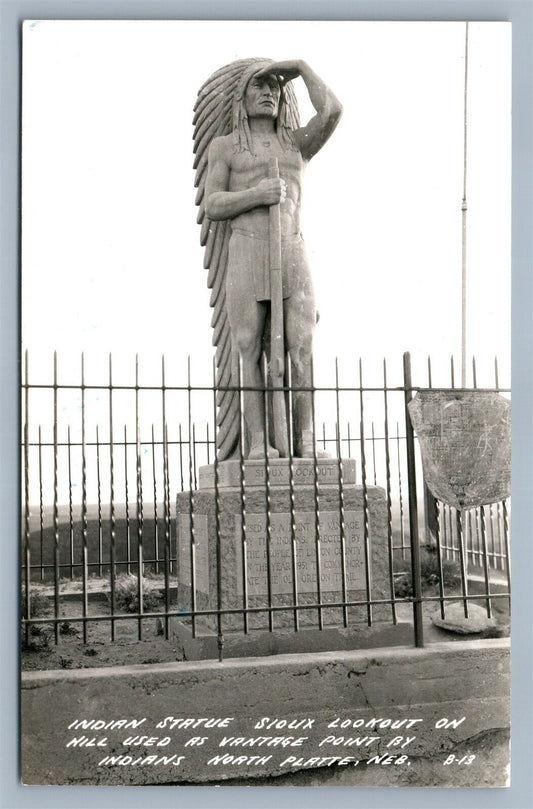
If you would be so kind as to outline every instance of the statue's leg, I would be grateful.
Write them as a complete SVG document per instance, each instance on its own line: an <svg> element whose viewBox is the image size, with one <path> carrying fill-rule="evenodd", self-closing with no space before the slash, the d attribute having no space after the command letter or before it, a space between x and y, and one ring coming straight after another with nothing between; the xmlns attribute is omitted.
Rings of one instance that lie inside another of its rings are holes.
<svg viewBox="0 0 533 809"><path fill-rule="evenodd" d="M314 300L312 296L302 295L300 291L286 299L284 303L285 329L286 346L291 358L292 386L294 390L293 397L294 452L297 457L313 457L313 440L312 395L310 391L296 389L301 388L311 388L312 380L311 364L312 360L312 346L315 318Z"/></svg>
<svg viewBox="0 0 533 809"><path fill-rule="evenodd" d="M244 389L243 396L243 416L250 439L249 459L265 458L265 415L262 371L260 366L261 358L262 340L267 310L267 304L255 301L255 296L247 294L245 289L239 294L228 286L226 298L227 308L233 343L238 351L242 364L242 373L241 382ZM279 453L268 444L267 451L269 457L278 457Z"/></svg>
<svg viewBox="0 0 533 809"><path fill-rule="evenodd" d="M291 295L284 302L285 336L287 350L291 357L292 385L293 389L302 388L312 388L312 349L314 330L316 322L316 311L314 294L310 276L305 266L302 270L294 279ZM313 424L313 405L311 392L294 390L293 397L294 451L296 457L329 457L327 453L316 449L314 445Z"/></svg>

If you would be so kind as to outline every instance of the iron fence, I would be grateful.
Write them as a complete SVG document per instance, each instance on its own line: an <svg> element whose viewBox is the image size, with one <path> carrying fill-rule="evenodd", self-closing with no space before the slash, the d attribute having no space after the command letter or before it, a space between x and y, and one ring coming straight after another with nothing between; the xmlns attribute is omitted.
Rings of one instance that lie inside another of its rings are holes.
<svg viewBox="0 0 533 809"><path fill-rule="evenodd" d="M116 384L111 356L105 381L87 381L83 356L77 381L60 381L56 354L51 381L30 382L30 361L26 353L23 375L23 623L26 639L33 625L53 625L55 643L61 642L61 625L81 622L84 642L92 625L109 623L111 641L116 639L117 622L135 621L140 640L146 620L159 620L167 638L171 619L186 623L193 638L199 633L216 634L222 659L224 633L251 632L256 628L346 627L360 621L371 627L377 618L397 624L399 604L412 607L415 644L423 645L423 604L437 603L444 617L447 604L460 599L467 617L469 601L480 601L491 616L493 599L510 599L508 502L461 513L432 500L424 490L419 455L406 406L417 390L433 389L431 360L424 385L413 385L409 355L405 355L402 384L390 385L384 360L379 384L364 385L361 360L355 382L340 385L337 365L334 384L310 387L315 445L329 452L334 486L323 485L317 451L307 466L308 486L299 486L300 461L289 451L282 495L275 477L279 468L266 457L260 486L251 486L242 452L237 459L237 484L232 487L240 516L233 545L224 544L222 464L217 460L216 385L193 385L189 361L186 384L169 384L164 357L159 382L141 385L138 359L133 382ZM383 490L384 535L382 585L376 588L373 570L379 563L372 525L375 487ZM422 593L421 544L431 546L436 592ZM121 574L134 577L134 612L126 612L120 603ZM305 585L298 531L306 525L311 537L304 548L310 557ZM459 587L447 591L443 567L447 561L457 562ZM50 614L37 616L31 602L37 588L50 599ZM253 546L252 518L257 522L264 547ZM493 392L509 393L500 386L495 362ZM263 564L264 581L256 587L251 581ZM214 505L210 517L204 503L208 489ZM356 583L351 579L355 557L361 575ZM399 594L398 580L409 579L408 591ZM229 585L226 561L230 558L235 574ZM277 548L278 531L286 537L286 549ZM201 481L205 467L212 469L207 487ZM336 514L327 537L325 515ZM161 596L153 607L149 594L155 587ZM473 389L477 388L476 361L472 362ZM331 424L320 416L333 413L336 419ZM453 359L449 387L455 388ZM290 407L294 388L285 389ZM238 388L241 417L243 387Z"/></svg>

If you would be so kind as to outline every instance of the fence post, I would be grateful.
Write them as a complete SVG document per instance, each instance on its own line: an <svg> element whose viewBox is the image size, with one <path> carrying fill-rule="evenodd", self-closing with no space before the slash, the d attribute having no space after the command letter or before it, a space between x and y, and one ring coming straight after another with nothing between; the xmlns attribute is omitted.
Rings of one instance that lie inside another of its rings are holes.
<svg viewBox="0 0 533 809"><path fill-rule="evenodd" d="M407 457L409 514L411 561L413 596L413 608L415 647L424 647L421 590L420 551L418 529L418 515L416 481L416 472L414 438L414 434L409 414L408 405L412 398L411 361L410 353L406 352L403 356L404 372L405 420Z"/></svg>

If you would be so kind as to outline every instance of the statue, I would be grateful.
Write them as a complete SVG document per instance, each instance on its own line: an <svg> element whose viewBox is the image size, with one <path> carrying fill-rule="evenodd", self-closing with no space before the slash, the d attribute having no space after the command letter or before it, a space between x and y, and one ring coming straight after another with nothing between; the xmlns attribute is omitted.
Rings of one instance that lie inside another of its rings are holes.
<svg viewBox="0 0 533 809"><path fill-rule="evenodd" d="M276 61L248 58L228 65L215 72L200 89L195 108L194 141L198 214L211 296L217 376L217 444L219 461L235 457L240 450L249 459L287 457L288 449L284 354L290 355L293 393L294 456L316 457L312 425L312 402L310 389L312 381L312 340L317 317L313 288L299 223L302 177L307 162L319 151L335 129L343 110L337 98L303 60ZM306 126L300 127L296 100L291 80L302 77L316 113ZM272 430L268 429L269 418L265 416L264 386L272 387L271 408ZM264 379L261 358L265 346L269 354L270 384ZM239 384L243 387L242 406L245 435L241 435Z"/></svg>

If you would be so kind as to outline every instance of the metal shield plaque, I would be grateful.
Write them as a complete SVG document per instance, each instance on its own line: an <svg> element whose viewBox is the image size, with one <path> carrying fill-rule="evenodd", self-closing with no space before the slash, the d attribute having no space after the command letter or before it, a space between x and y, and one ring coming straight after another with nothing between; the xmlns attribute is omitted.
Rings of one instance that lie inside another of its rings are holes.
<svg viewBox="0 0 533 809"><path fill-rule="evenodd" d="M421 391L409 404L409 413L420 444L425 481L433 496L445 503L458 509L472 508L502 500L510 495L511 406L509 401L497 393L482 391Z"/></svg>

